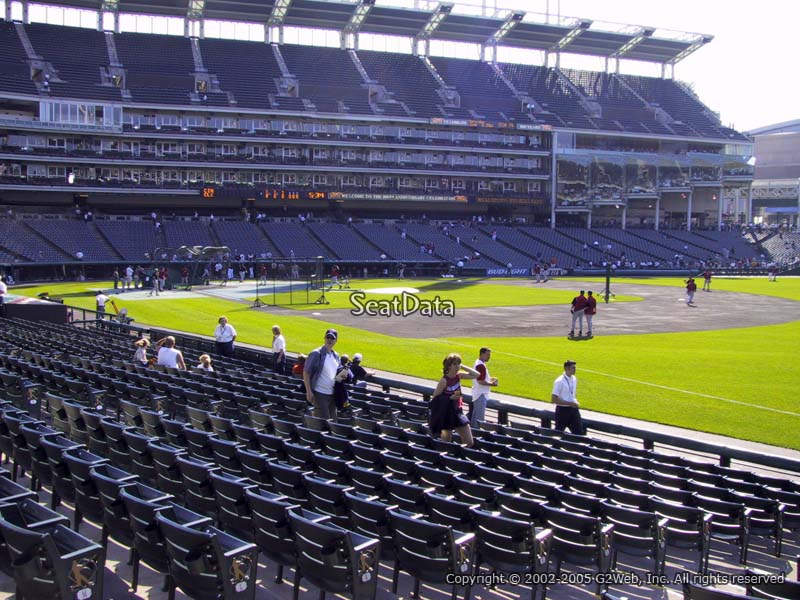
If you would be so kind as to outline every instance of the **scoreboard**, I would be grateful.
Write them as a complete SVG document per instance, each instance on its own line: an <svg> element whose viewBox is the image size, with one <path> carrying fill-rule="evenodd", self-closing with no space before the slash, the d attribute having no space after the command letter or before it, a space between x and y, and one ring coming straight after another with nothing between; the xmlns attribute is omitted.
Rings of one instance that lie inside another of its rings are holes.
<svg viewBox="0 0 800 600"><path fill-rule="evenodd" d="M280 188L252 189L245 189L227 188L207 186L201 189L201 197L208 199L237 198L272 200L324 200L328 199L328 192L319 190L288 190Z"/></svg>

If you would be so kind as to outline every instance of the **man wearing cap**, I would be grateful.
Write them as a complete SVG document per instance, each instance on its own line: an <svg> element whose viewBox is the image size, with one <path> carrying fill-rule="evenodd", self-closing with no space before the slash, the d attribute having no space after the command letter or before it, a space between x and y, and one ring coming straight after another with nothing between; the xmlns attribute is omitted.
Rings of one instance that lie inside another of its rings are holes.
<svg viewBox="0 0 800 600"><path fill-rule="evenodd" d="M575 325L577 321L579 325L579 335L582 335L583 320L585 311L587 304L587 299L585 295L585 291L581 290L578 296L574 297L571 303L572 323L571 331L570 331L569 336L574 336Z"/></svg>
<svg viewBox="0 0 800 600"><path fill-rule="evenodd" d="M556 405L555 416L555 430L562 431L568 428L572 434L584 435L583 427L576 394L576 387L577 383L575 375L576 369L576 362L568 359L564 364L564 373L555 379L552 392L551 402Z"/></svg>
<svg viewBox="0 0 800 600"><path fill-rule="evenodd" d="M334 392L335 379L340 362L339 355L333 350L338 338L338 332L334 329L327 329L323 346L310 352L306 360L303 372L303 377L306 389L307 401L314 406L313 415L327 420L336 420L337 416Z"/></svg>
<svg viewBox="0 0 800 600"><path fill-rule="evenodd" d="M366 379L375 375L375 370L369 371L362 366L362 354L356 353L353 357L352 361L350 365L350 369L353 375L353 387L366 387Z"/></svg>

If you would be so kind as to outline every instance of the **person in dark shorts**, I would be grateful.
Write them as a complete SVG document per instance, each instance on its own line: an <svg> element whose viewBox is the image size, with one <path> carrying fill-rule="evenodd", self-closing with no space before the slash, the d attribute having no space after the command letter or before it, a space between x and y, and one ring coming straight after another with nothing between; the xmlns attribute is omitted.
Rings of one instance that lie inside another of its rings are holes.
<svg viewBox="0 0 800 600"><path fill-rule="evenodd" d="M582 423L576 392L577 381L575 376L576 368L576 362L568 359L564 364L564 373L555 379L552 391L551 402L556 405L555 418L555 430L562 431L569 429L572 434L585 435Z"/></svg>
<svg viewBox="0 0 800 600"><path fill-rule="evenodd" d="M439 381L434 392L430 407L429 426L434 437L439 437L444 441L452 441L452 430L456 431L464 444L469 447L473 446L473 439L469 421L463 412L463 405L460 379L476 379L479 374L476 370L462 364L461 356L454 353L448 355L443 362L443 376Z"/></svg>

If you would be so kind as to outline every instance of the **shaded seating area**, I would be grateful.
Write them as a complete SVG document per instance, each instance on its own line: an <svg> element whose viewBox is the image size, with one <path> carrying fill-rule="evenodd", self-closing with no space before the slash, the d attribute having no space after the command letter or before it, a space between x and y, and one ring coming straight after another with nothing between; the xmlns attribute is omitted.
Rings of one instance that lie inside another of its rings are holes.
<svg viewBox="0 0 800 600"><path fill-rule="evenodd" d="M0 475L0 526L7 543L19 532L6 533L4 522L37 524L66 547L102 552L109 538L132 547L131 568L104 574L106 587L122 577L136 589L142 564L165 577L165 590L180 590L191 597L206 597L213 590L225 590L224 597L259 597L256 551L265 553L280 582L284 569L293 569L295 583L305 581L323 592L366 598L388 594L388 581L378 577L382 564L392 574L392 590L410 589L416 596L423 582L468 599L470 582L448 576L493 570L542 575L537 581L588 581L575 567L587 566L600 575L634 567L657 575L674 572L673 560L703 573L711 562L735 570L740 561L785 566L786 531L797 533L800 504L800 484L787 478L771 477L586 436L575 436L540 427L487 424L475 429L476 449L426 436L427 403L372 387L351 394L352 413L334 424L312 417L291 380L263 372L269 354L242 359L216 357L214 374L137 367L129 363L131 336L102 330L4 320L0 330L0 413L0 451L13 460L16 482ZM18 386L35 385L43 391L36 418L28 415L30 406ZM204 349L183 342L189 362ZM25 531L29 541L13 541L17 545L50 543ZM546 594L543 585L523 587L525 595ZM50 510L37 503L37 494L52 497ZM571 575L560 580L555 574L568 564ZM16 574L17 585L26 585L28 571ZM103 582L84 572L96 591ZM784 508L770 511L766 500Z"/></svg>

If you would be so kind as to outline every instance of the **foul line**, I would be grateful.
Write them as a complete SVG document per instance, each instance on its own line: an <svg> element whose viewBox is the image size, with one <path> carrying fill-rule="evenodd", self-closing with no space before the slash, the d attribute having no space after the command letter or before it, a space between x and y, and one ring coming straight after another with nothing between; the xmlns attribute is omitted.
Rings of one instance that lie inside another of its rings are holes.
<svg viewBox="0 0 800 600"><path fill-rule="evenodd" d="M671 387L621 376L610 374L589 369L582 368L581 371L619 380L671 391L717 400L729 403L772 412L795 417L800 417L799 413L777 409L717 396ZM563 367L563 363L559 363L513 353L498 351L492 351L496 354L500 354L553 366ZM473 346L448 340L448 344L469 348Z"/></svg>

